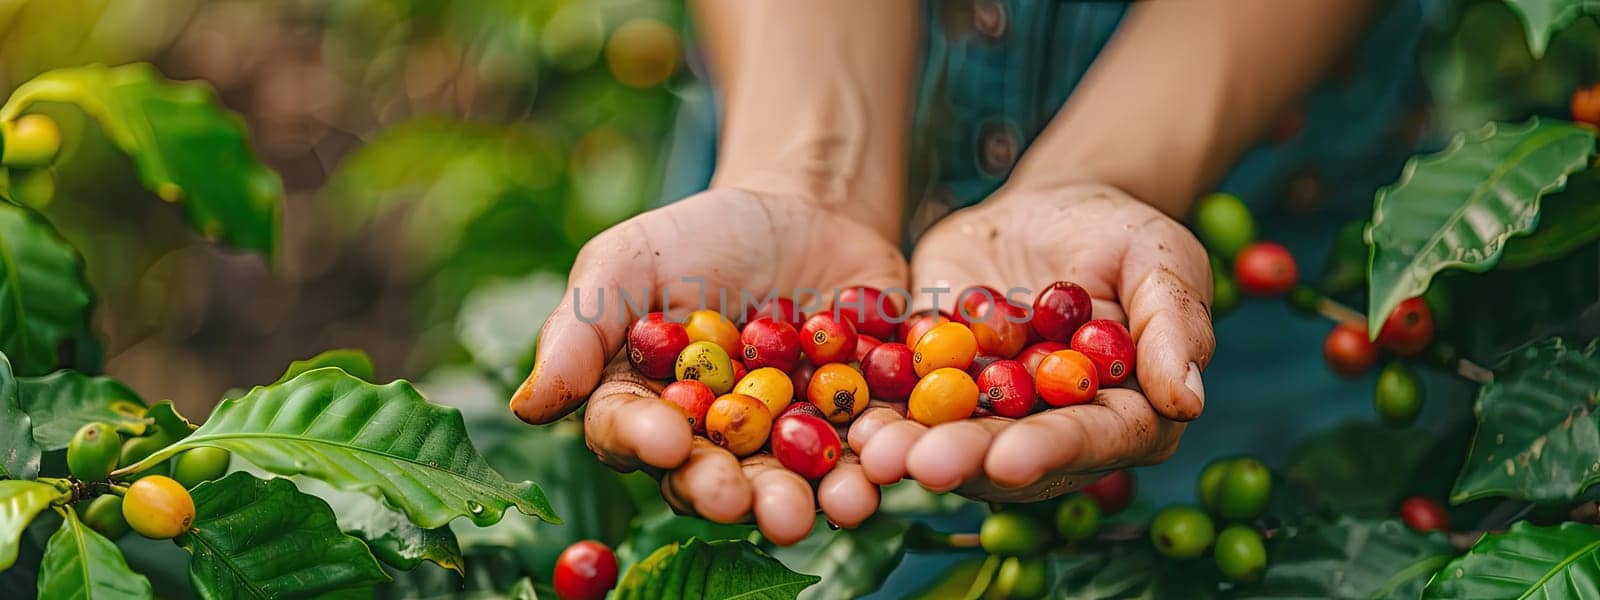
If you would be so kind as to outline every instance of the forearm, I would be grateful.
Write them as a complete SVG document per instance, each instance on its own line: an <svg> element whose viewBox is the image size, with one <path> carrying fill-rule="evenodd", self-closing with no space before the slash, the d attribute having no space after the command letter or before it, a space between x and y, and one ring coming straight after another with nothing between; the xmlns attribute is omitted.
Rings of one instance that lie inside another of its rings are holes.
<svg viewBox="0 0 1600 600"><path fill-rule="evenodd" d="M1214 184L1245 148L1338 58L1367 20L1373 0L1162 0L1137 4L1075 93L1018 165L1012 178L1031 186L1093 182L1114 185L1174 216L1183 216L1195 196Z"/></svg>
<svg viewBox="0 0 1600 600"><path fill-rule="evenodd" d="M693 4L695 19L723 105L718 157L712 187L733 187L779 193L801 193L859 220L891 240L899 240L915 43L918 30L918 4L913 0L807 0L803 2L735 0L696 0Z"/></svg>

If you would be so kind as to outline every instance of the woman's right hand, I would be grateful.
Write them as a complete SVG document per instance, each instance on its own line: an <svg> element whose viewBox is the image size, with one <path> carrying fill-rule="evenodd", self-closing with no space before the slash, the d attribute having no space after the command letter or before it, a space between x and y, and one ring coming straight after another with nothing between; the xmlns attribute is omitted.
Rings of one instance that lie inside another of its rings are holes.
<svg viewBox="0 0 1600 600"><path fill-rule="evenodd" d="M727 523L753 519L766 537L781 545L797 542L811 530L818 505L833 523L852 528L876 511L880 494L849 455L815 487L765 453L742 459L693 435L681 411L658 397L664 383L643 378L621 357L629 326L643 314L633 308L679 314L701 308L716 308L725 293L730 313L740 312L741 297L789 296L806 289L818 290L824 304L835 289L861 285L884 289L905 287L909 272L901 251L879 233L807 197L718 188L639 215L596 236L583 247L570 274L568 295L549 317L541 330L533 371L514 394L510 407L519 418L536 425L555 421L588 401L584 416L586 441L604 463L622 471L645 469L660 476L663 496L676 510ZM619 292L627 294L635 306L619 301ZM660 304L664 292L670 305Z"/></svg>

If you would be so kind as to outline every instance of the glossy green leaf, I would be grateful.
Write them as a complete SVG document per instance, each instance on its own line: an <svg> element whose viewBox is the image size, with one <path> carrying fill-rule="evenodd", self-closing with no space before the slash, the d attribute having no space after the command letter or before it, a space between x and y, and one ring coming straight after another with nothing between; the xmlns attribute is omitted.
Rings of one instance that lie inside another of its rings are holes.
<svg viewBox="0 0 1600 600"><path fill-rule="evenodd" d="M41 450L33 435L31 417L22 409L19 394L20 386L13 374L9 361L5 354L0 353L0 479L30 479L37 476L40 464Z"/></svg>
<svg viewBox="0 0 1600 600"><path fill-rule="evenodd" d="M117 600L128 598L152 598L153 594L151 583L146 577L131 570L119 548L112 542L79 521L74 513L69 512L59 528L49 541L42 562L38 584L40 600L50 599Z"/></svg>
<svg viewBox="0 0 1600 600"><path fill-rule="evenodd" d="M1432 440L1413 431L1401 430L1368 421L1359 421L1344 424L1316 434L1302 442L1291 452L1283 473L1288 485L1303 495L1305 500L1333 511L1373 517L1391 514L1411 482L1419 461L1429 450Z"/></svg>
<svg viewBox="0 0 1600 600"><path fill-rule="evenodd" d="M1566 188L1542 200L1540 224L1532 233L1524 237L1515 237L1508 240L1500 264L1500 268L1520 268L1555 260L1600 239L1600 169L1590 168L1571 177Z"/></svg>
<svg viewBox="0 0 1600 600"><path fill-rule="evenodd" d="M57 102L77 105L97 121L115 145L132 158L144 185L167 202L183 202L192 226L206 238L272 255L276 250L283 192L280 177L260 163L252 151L244 123L238 116L224 109L211 89L204 84L175 82L165 79L151 65L142 63L113 67L95 65L54 70L38 76L18 87L0 111L0 120L13 120L37 102Z"/></svg>
<svg viewBox="0 0 1600 600"><path fill-rule="evenodd" d="M526 577L519 580L508 593L509 600L538 600L538 593L532 580Z"/></svg>
<svg viewBox="0 0 1600 600"><path fill-rule="evenodd" d="M462 515L483 526L498 522L507 506L551 522L558 521L541 488L532 482L510 483L493 470L470 443L459 411L428 403L408 382L398 381L382 386L367 383L336 368L321 368L307 372L283 384L255 388L243 399L223 401L204 424L187 438L123 469L134 473L193 446L222 447L268 471L284 476L303 475L325 481L337 487L383 498L425 529L439 527Z"/></svg>
<svg viewBox="0 0 1600 600"><path fill-rule="evenodd" d="M1583 325L1583 315L1600 303L1600 244L1591 243L1559 258L1524 268L1508 268L1504 265L1486 273L1451 272L1439 274L1429 292L1444 298L1449 314L1435 313L1436 341L1452 346L1461 356L1490 366L1507 352L1551 336L1589 337L1591 328Z"/></svg>
<svg viewBox="0 0 1600 600"><path fill-rule="evenodd" d="M335 349L323 352L308 359L293 361L274 384L281 384L307 371L324 367L336 367L366 382L376 382L374 365L371 359L364 351L357 349Z"/></svg>
<svg viewBox="0 0 1600 600"><path fill-rule="evenodd" d="M301 493L291 482L281 479L262 480L240 471L200 485L192 491L196 512L193 529L174 540L194 555L190 567L190 579L201 595L214 598L308 596L344 590L366 588L389 579L363 542L340 531L329 505L317 497Z"/></svg>
<svg viewBox="0 0 1600 600"><path fill-rule="evenodd" d="M820 581L800 594L801 598L827 599L860 597L876 590L899 563L905 552L905 537L911 526L907 521L879 514L855 528L830 531L820 524L807 538L792 546L773 548L772 555L796 572L819 576Z"/></svg>
<svg viewBox="0 0 1600 600"><path fill-rule="evenodd" d="M1501 496L1539 502L1566 501L1577 497L1587 486L1600 481L1600 413L1595 410L1600 397L1600 357L1596 356L1598 340L1581 349L1571 348L1558 338L1539 342L1509 357L1506 362L1495 368L1495 382L1481 387L1474 408L1479 423L1468 457L1452 491L1452 502L1458 503L1486 496Z"/></svg>
<svg viewBox="0 0 1600 600"><path fill-rule="evenodd" d="M1115 598L1212 598L1218 596L1219 575L1209 560L1174 560L1159 556L1147 539L1140 539L1099 546L1084 554L1051 554L1046 557L1052 583L1049 589L1057 590L1056 598L1092 600Z"/></svg>
<svg viewBox="0 0 1600 600"><path fill-rule="evenodd" d="M1281 528L1267 543L1268 565L1260 583L1238 588L1236 598L1416 598L1432 575L1455 555L1455 549L1442 534L1419 534L1396 520L1367 520L1345 516L1334 522L1318 522Z"/></svg>
<svg viewBox="0 0 1600 600"><path fill-rule="evenodd" d="M17 558L21 537L28 526L39 513L49 507L52 502L63 501L70 497L70 488L34 480L0 480L0 571L10 568Z"/></svg>
<svg viewBox="0 0 1600 600"><path fill-rule="evenodd" d="M365 541L377 558L386 564L404 570L412 570L424 561L432 562L459 575L464 575L464 563L461 549L455 536L448 527L426 529L415 525L401 513L387 507L380 501L362 493L342 491L318 480L299 478L294 482L302 492L316 496L328 502L337 516L340 529Z"/></svg>
<svg viewBox="0 0 1600 600"><path fill-rule="evenodd" d="M1552 37L1563 28L1571 24L1583 15L1600 16L1600 0L1504 0L1523 21L1526 32L1528 48L1535 58L1543 55Z"/></svg>
<svg viewBox="0 0 1600 600"><path fill-rule="evenodd" d="M664 546L628 570L619 581L614 595L617 600L653 600L663 598L711 598L753 600L793 600L806 588L818 582L818 577L793 572L754 545L744 541L705 541L691 539L686 542Z"/></svg>
<svg viewBox="0 0 1600 600"><path fill-rule="evenodd" d="M756 542L762 538L755 526L747 524L721 524L697 517L678 515L666 510L644 518L637 519L622 543L615 547L621 573L625 572L634 564L642 560L661 547L676 542L694 538L706 541L737 540Z"/></svg>
<svg viewBox="0 0 1600 600"><path fill-rule="evenodd" d="M147 409L143 400L133 391L121 383L109 377L91 377L75 371L60 371L46 376L20 379L20 394L23 408L33 420L33 436L46 451L64 449L75 432L85 424L97 421L115 424L121 429L142 434L147 424L144 419Z"/></svg>
<svg viewBox="0 0 1600 600"><path fill-rule="evenodd" d="M1565 523L1559 526L1539 527L1524 521L1514 523L1507 532L1485 534L1467 553L1444 566L1427 585L1423 598L1506 598L1585 599L1600 596L1600 528L1583 523Z"/></svg>
<svg viewBox="0 0 1600 600"><path fill-rule="evenodd" d="M0 351L8 356L16 373L23 376L43 375L58 366L60 349L77 338L88 337L92 294L84 274L81 257L49 224L31 210L0 200Z"/></svg>
<svg viewBox="0 0 1600 600"><path fill-rule="evenodd" d="M1535 118L1520 127L1492 123L1471 134L1458 134L1443 152L1411 159L1397 182L1378 191L1366 240L1371 248L1369 267L1369 334L1375 337L1384 320L1402 300L1422 294L1435 274L1450 267L1479 272L1495 267L1508 238L1532 231L1539 223L1540 197L1563 188L1568 175L1585 167L1595 151L1595 132L1572 124Z"/></svg>

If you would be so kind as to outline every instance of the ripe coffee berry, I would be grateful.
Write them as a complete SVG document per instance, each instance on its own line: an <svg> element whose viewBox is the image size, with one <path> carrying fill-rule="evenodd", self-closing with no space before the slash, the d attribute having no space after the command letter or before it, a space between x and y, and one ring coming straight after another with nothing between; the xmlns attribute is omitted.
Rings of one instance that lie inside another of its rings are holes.
<svg viewBox="0 0 1600 600"><path fill-rule="evenodd" d="M1035 375L1040 362L1047 356L1056 351L1069 349L1068 344L1050 341L1044 341L1027 346L1015 359L1024 364L1030 375Z"/></svg>
<svg viewBox="0 0 1600 600"><path fill-rule="evenodd" d="M880 340L872 336L862 334L858 334L858 339L853 359L858 365L864 360L865 355L882 343Z"/></svg>
<svg viewBox="0 0 1600 600"><path fill-rule="evenodd" d="M737 356L741 351L743 345L740 340L740 333L738 329L733 323L718 312L713 310L699 310L691 313L684 326L691 342L698 341L710 341L721 347L731 356Z"/></svg>
<svg viewBox="0 0 1600 600"><path fill-rule="evenodd" d="M702 382L694 380L685 380L669 384L661 393L661 399L678 407L696 435L706 434L706 420L707 413L716 396L714 392Z"/></svg>
<svg viewBox="0 0 1600 600"><path fill-rule="evenodd" d="M913 363L918 376L925 376L935 370L943 368L965 369L971 364L977 353L977 342L971 330L965 326L958 323L945 323L932 328L920 338L913 347Z"/></svg>
<svg viewBox="0 0 1600 600"><path fill-rule="evenodd" d="M1410 497L1403 501L1400 507L1400 515L1409 527L1419 532L1446 531L1450 529L1449 518L1443 506L1439 503L1431 499L1423 497Z"/></svg>
<svg viewBox="0 0 1600 600"><path fill-rule="evenodd" d="M970 417L976 409L979 390L973 379L962 370L948 367L936 370L921 378L914 388L909 399L907 416L918 422L930 426Z"/></svg>
<svg viewBox="0 0 1600 600"><path fill-rule="evenodd" d="M995 415L1017 419L1031 413L1036 401L1033 379L1021 363L1014 360L998 360L983 369L975 381L983 401Z"/></svg>
<svg viewBox="0 0 1600 600"><path fill-rule="evenodd" d="M558 557L554 569L552 581L557 597L561 600L601 600L616 585L618 574L618 565L614 554L610 548L597 541L583 540L570 545Z"/></svg>
<svg viewBox="0 0 1600 600"><path fill-rule="evenodd" d="M673 376L674 362L690 341L688 334L683 325L666 319L663 313L653 311L630 327L628 338L628 359L635 369L646 377L654 379L663 379Z"/></svg>
<svg viewBox="0 0 1600 600"><path fill-rule="evenodd" d="M848 423L863 411L869 400L869 393L867 383L861 374L849 365L838 363L830 363L817 368L808 385L807 396L808 401L820 409L833 423Z"/></svg>
<svg viewBox="0 0 1600 600"><path fill-rule="evenodd" d="M767 441L772 423L772 415L760 400L741 394L725 394L716 399L709 408L706 420L707 437L715 444L725 448L737 456L743 457L758 451Z"/></svg>
<svg viewBox="0 0 1600 600"><path fill-rule="evenodd" d="M1401 356L1413 356L1425 349L1434 337L1434 326L1432 314L1425 301L1420 297L1414 297L1401 302L1384 322L1376 341L1378 345Z"/></svg>
<svg viewBox="0 0 1600 600"><path fill-rule="evenodd" d="M1574 90L1570 100L1570 110L1573 121L1587 124L1593 127L1600 127L1600 83L1591 86Z"/></svg>
<svg viewBox="0 0 1600 600"><path fill-rule="evenodd" d="M928 331L937 326L946 323L951 322L951 318L940 311L926 310L913 315L901 324L900 332L904 344L914 348L919 339Z"/></svg>
<svg viewBox="0 0 1600 600"><path fill-rule="evenodd" d="M1135 368L1136 350L1128 330L1119 323L1109 320L1100 319L1089 321L1074 334L1070 344L1072 349L1087 356L1096 366L1099 386L1109 386L1121 384L1132 374Z"/></svg>
<svg viewBox="0 0 1600 600"><path fill-rule="evenodd" d="M773 320L769 317L760 317L748 323L740 335L742 346L740 357L743 364L750 369L758 369L764 367L773 367L786 372L792 369L800 357L800 337L797 330L785 322Z"/></svg>
<svg viewBox="0 0 1600 600"><path fill-rule="evenodd" d="M1092 401L1099 389L1099 378L1097 368L1089 357L1075 350L1068 349L1055 352L1045 357L1039 364L1034 377L1034 385L1039 396L1052 406L1059 407L1086 403Z"/></svg>
<svg viewBox="0 0 1600 600"><path fill-rule="evenodd" d="M978 353L1007 359L1015 356L1026 344L1028 337L1028 309L1000 298L993 302L980 305L971 313L971 318L965 322L971 330L977 342ZM957 322L963 321L958 315Z"/></svg>
<svg viewBox="0 0 1600 600"><path fill-rule="evenodd" d="M152 539L170 539L188 530L192 524L196 513L192 498L186 489L176 481L163 475L150 475L133 482L124 494L122 508L124 518L135 532Z"/></svg>
<svg viewBox="0 0 1600 600"><path fill-rule="evenodd" d="M773 367L764 367L750 372L735 385L734 393L747 395L762 401L772 415L777 415L790 404L795 395L789 375Z"/></svg>
<svg viewBox="0 0 1600 600"><path fill-rule="evenodd" d="M857 333L851 323L842 319L836 319L829 313L819 313L808 319L800 331L801 339L801 348L808 360L815 365L848 362L853 358L857 342Z"/></svg>
<svg viewBox="0 0 1600 600"><path fill-rule="evenodd" d="M807 415L826 420L826 415L815 405L807 401L793 402L787 407L777 416L777 421L786 417L796 415Z"/></svg>
<svg viewBox="0 0 1600 600"><path fill-rule="evenodd" d="M1052 342L1067 343L1078 329L1092 318L1092 300L1086 289L1070 282L1058 281L1049 285L1036 296L1033 303L1033 314L1030 324L1032 328L1041 338Z"/></svg>
<svg viewBox="0 0 1600 600"><path fill-rule="evenodd" d="M743 380L750 371L738 360L731 360L733 379L736 383Z"/></svg>
<svg viewBox="0 0 1600 600"><path fill-rule="evenodd" d="M1367 339L1367 327L1365 321L1347 321L1333 328L1324 340L1323 351L1325 360L1332 372L1345 377L1357 377L1366 372L1374 363L1377 357L1377 348Z"/></svg>
<svg viewBox="0 0 1600 600"><path fill-rule="evenodd" d="M717 344L704 341L691 343L680 353L675 364L675 375L678 380L698 380L705 384L718 394L726 393L731 390L735 382L735 376L733 364L727 353Z"/></svg>
<svg viewBox="0 0 1600 600"><path fill-rule="evenodd" d="M980 313L984 308L1004 299L1003 294L993 288L979 285L966 288L957 293L955 309L949 316L952 320L965 325L977 320L981 317Z"/></svg>
<svg viewBox="0 0 1600 600"><path fill-rule="evenodd" d="M819 479L833 468L841 455L841 442L837 433L829 422L823 419L802 414L781 417L772 428L772 452L784 467L808 479Z"/></svg>
<svg viewBox="0 0 1600 600"><path fill-rule="evenodd" d="M749 323L761 317L767 317L779 322L787 323L797 331L801 328L805 320L805 316L798 308L795 302L786 297L776 297L770 300L748 308L743 322Z"/></svg>
<svg viewBox="0 0 1600 600"><path fill-rule="evenodd" d="M861 363L863 374L872 397L894 402L907 400L918 379L913 363L913 351L902 343L883 343L866 354Z"/></svg>
<svg viewBox="0 0 1600 600"><path fill-rule="evenodd" d="M1131 504L1135 494L1135 483L1132 473L1125 469L1109 472L1099 479L1083 488L1082 492L1096 503L1104 514L1109 515L1117 513L1125 509Z"/></svg>
<svg viewBox="0 0 1600 600"><path fill-rule="evenodd" d="M789 371L789 375L794 389L795 399L803 402L808 399L807 394L810 381L817 367L802 358L798 362L794 368Z"/></svg>
<svg viewBox="0 0 1600 600"><path fill-rule="evenodd" d="M863 287L845 288L839 292L834 304L841 317L852 322L859 334L869 335L879 339L889 339L895 336L901 314L900 299L892 295L887 295L875 288Z"/></svg>
<svg viewBox="0 0 1600 600"><path fill-rule="evenodd" d="M1259 296L1274 296L1286 294L1294 288L1298 275L1296 263L1288 250L1281 245L1273 242L1256 242L1245 247L1236 257L1233 266L1235 283L1248 294Z"/></svg>

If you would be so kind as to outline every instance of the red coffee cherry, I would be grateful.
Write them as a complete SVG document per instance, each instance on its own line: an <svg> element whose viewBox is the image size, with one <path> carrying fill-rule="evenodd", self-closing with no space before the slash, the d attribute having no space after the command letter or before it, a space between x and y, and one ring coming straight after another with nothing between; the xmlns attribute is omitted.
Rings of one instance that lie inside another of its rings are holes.
<svg viewBox="0 0 1600 600"><path fill-rule="evenodd" d="M1358 377L1372 367L1377 357L1377 347L1368 340L1366 322L1357 320L1342 322L1331 330L1324 340L1323 349L1325 360L1332 372L1345 377Z"/></svg>
<svg viewBox="0 0 1600 600"><path fill-rule="evenodd" d="M662 399L678 407L684 414L695 434L702 435L706 434L705 419L709 408L716 398L715 393L704 383L694 380L686 380L672 383L662 390L661 395Z"/></svg>
<svg viewBox="0 0 1600 600"><path fill-rule="evenodd" d="M615 556L610 548L597 541L583 540L568 546L558 557L554 569L553 584L557 597L563 600L602 600L617 582L618 568Z"/></svg>
<svg viewBox="0 0 1600 600"><path fill-rule="evenodd" d="M1297 278L1297 267L1293 257L1286 248L1277 243L1264 241L1250 244L1240 251L1234 262L1234 278L1239 287L1247 293L1258 296L1274 296L1286 294L1294 288Z"/></svg>
<svg viewBox="0 0 1600 600"><path fill-rule="evenodd" d="M842 319L835 319L830 313L818 313L807 320L801 330L801 348L807 358L812 364L820 366L825 364L847 362L853 358L857 341L857 333L850 322Z"/></svg>
<svg viewBox="0 0 1600 600"><path fill-rule="evenodd" d="M807 399L806 395L809 383L816 369L816 367L802 357L793 369L788 372L795 391L795 399L803 401Z"/></svg>
<svg viewBox="0 0 1600 600"><path fill-rule="evenodd" d="M1413 356L1423 351L1432 341L1434 334L1434 324L1430 309L1421 297L1414 297L1401 302L1385 321L1376 341L1378 345L1401 356Z"/></svg>
<svg viewBox="0 0 1600 600"><path fill-rule="evenodd" d="M866 354L861 363L862 370L867 383L871 397L889 401L903 401L907 400L918 379L913 362L913 351L902 343L883 343Z"/></svg>
<svg viewBox="0 0 1600 600"><path fill-rule="evenodd" d="M628 335L628 359L635 369L646 377L654 379L664 379L673 377L676 358L690 343L687 331L683 325L666 319L662 312L651 312L631 326Z"/></svg>
<svg viewBox="0 0 1600 600"><path fill-rule="evenodd" d="M764 367L772 367L787 372L793 368L800 356L800 336L797 330L785 322L775 320L769 317L758 317L746 325L740 335L742 350L738 357L745 367L752 370Z"/></svg>
<svg viewBox="0 0 1600 600"><path fill-rule="evenodd" d="M786 297L775 297L770 301L764 302L752 307L746 307L744 322L749 323L761 317L767 317L779 322L789 323L797 331L802 327L806 317L798 308L794 301Z"/></svg>
<svg viewBox="0 0 1600 600"><path fill-rule="evenodd" d="M1410 497L1403 501L1400 507L1400 516L1411 528L1419 532L1444 531L1449 531L1450 527L1449 519L1444 507L1439 503L1431 499L1423 497Z"/></svg>
<svg viewBox="0 0 1600 600"><path fill-rule="evenodd" d="M968 326L976 340L979 354L1007 358L1015 356L1025 345L1028 337L1027 308L1010 302L990 288L979 286L964 291L958 298L957 311L951 316L954 321Z"/></svg>
<svg viewBox="0 0 1600 600"><path fill-rule="evenodd" d="M815 405L805 401L792 403L781 411L777 417L778 422L786 417L794 415L807 415L821 419L826 420L826 415Z"/></svg>
<svg viewBox="0 0 1600 600"><path fill-rule="evenodd" d="M900 325L901 341L908 347L914 347L921 336L929 330L938 325L951 322L951 318L941 311L931 310L925 310L913 315Z"/></svg>
<svg viewBox="0 0 1600 600"><path fill-rule="evenodd" d="M865 355L882 343L878 338L868 335L862 334L858 334L857 342L853 357L854 361L859 364L864 360Z"/></svg>
<svg viewBox="0 0 1600 600"><path fill-rule="evenodd" d="M976 380L980 395L980 404L986 404L994 414L1004 417L1017 418L1025 416L1031 412L1036 402L1036 396L1033 379L1023 364L1017 361L1006 359L993 362L982 370Z"/></svg>
<svg viewBox="0 0 1600 600"><path fill-rule="evenodd" d="M885 294L876 288L861 286L843 289L839 292L834 305L842 318L850 321L859 333L879 339L889 339L895 336L902 310L899 297Z"/></svg>
<svg viewBox="0 0 1600 600"><path fill-rule="evenodd" d="M1098 369L1090 358L1079 351L1068 349L1055 352L1047 356L1040 362L1036 372L1034 382L1038 395L1052 406L1059 407L1086 403L1092 400L1098 391L1099 383Z"/></svg>
<svg viewBox="0 0 1600 600"><path fill-rule="evenodd" d="M999 357L980 355L973 358L972 362L964 371L976 381L981 372L990 365L1000 360L1006 360Z"/></svg>
<svg viewBox="0 0 1600 600"><path fill-rule="evenodd" d="M1046 340L1061 343L1069 342L1072 336L1081 326L1092 318L1092 299L1085 289L1073 283L1062 281L1056 281L1037 294L1034 300L1031 327L1039 336Z"/></svg>
<svg viewBox="0 0 1600 600"><path fill-rule="evenodd" d="M1570 110L1573 121L1587 124L1593 127L1600 127L1600 82L1589 87L1579 88L1573 92L1570 102Z"/></svg>
<svg viewBox="0 0 1600 600"><path fill-rule="evenodd" d="M836 431L830 423L824 419L804 414L794 414L778 420L772 431L771 442L773 453L784 467L808 479L819 479L833 468L841 455L841 441Z"/></svg>
<svg viewBox="0 0 1600 600"><path fill-rule="evenodd" d="M1131 471L1124 469L1110 472L1082 489L1083 493L1095 501L1103 514L1110 515L1126 509L1131 503L1135 495L1135 481Z"/></svg>
<svg viewBox="0 0 1600 600"><path fill-rule="evenodd" d="M1030 375L1034 375L1040 362L1046 356L1056 351L1069 349L1068 344L1052 341L1045 341L1030 345L1019 354L1016 359L1026 367Z"/></svg>
<svg viewBox="0 0 1600 600"><path fill-rule="evenodd" d="M1134 343L1127 329L1115 321L1100 319L1090 321L1080 328L1073 336L1070 344L1072 349L1082 353L1092 360L1097 370L1098 382L1101 386L1117 385L1125 381L1134 372L1136 353Z"/></svg>

